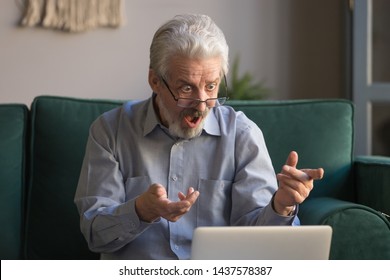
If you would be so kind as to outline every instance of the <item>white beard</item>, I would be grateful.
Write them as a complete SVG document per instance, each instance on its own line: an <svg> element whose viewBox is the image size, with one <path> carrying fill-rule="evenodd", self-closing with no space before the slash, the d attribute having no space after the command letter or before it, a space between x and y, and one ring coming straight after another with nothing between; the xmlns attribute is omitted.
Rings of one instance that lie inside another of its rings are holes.
<svg viewBox="0 0 390 280"><path fill-rule="evenodd" d="M207 116L210 110L208 107L204 112L200 112L195 109L189 108L190 109L185 109L180 113L179 118L174 118L169 111L165 106L160 98L156 97L157 107L158 105L159 113L161 114L161 118L165 120L168 124L169 131L172 136L181 138L186 139L190 139L196 137L200 135L204 127L204 123ZM201 113L202 117L201 123L197 127L193 128L185 128L181 127L181 120L187 115L196 115Z"/></svg>

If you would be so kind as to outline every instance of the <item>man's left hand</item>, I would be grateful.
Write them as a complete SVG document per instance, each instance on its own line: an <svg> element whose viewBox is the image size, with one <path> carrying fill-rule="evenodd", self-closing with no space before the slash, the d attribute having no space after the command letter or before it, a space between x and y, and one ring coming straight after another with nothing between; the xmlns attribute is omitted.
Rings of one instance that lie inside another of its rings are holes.
<svg viewBox="0 0 390 280"><path fill-rule="evenodd" d="M311 169L297 169L298 155L294 150L289 155L286 162L281 171L277 176L279 183L279 187L274 197L273 205L275 211L281 215L289 215L293 210L295 205L300 204L308 197L313 187L314 180L322 179L324 172L323 168Z"/></svg>

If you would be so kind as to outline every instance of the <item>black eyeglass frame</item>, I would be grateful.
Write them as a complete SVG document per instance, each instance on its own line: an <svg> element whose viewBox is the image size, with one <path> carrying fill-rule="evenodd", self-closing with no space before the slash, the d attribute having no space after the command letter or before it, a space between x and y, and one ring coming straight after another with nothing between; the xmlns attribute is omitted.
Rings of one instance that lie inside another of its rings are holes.
<svg viewBox="0 0 390 280"><path fill-rule="evenodd" d="M177 98L171 90L168 84L164 78L162 76L161 78L163 82L176 102L178 107L187 108L194 108L198 106L201 102L204 102L208 108L217 107L217 106L221 106L230 98L226 95L228 95L228 91L227 80L226 75L222 75L224 76L225 90L225 92L226 96L222 97L213 98L209 98L205 100L198 99L192 98L180 98L182 97ZM211 101L215 101L215 105L210 107L207 103ZM180 99L181 100L189 102L189 105L185 105L180 103Z"/></svg>

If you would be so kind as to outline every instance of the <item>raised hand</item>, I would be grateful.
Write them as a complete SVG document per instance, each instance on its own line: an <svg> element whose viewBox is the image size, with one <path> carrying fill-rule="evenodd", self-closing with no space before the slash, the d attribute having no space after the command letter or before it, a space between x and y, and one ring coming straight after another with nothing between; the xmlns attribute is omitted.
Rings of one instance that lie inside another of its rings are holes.
<svg viewBox="0 0 390 280"><path fill-rule="evenodd" d="M178 195L179 201L174 202L168 199L167 195L166 190L162 185L158 184L152 184L146 192L140 195L136 200L136 209L137 213L141 220L148 222L151 222L161 217L173 222L177 221L181 217L188 212L199 196L199 192L194 190L192 187L189 188L186 195L181 192Z"/></svg>
<svg viewBox="0 0 390 280"><path fill-rule="evenodd" d="M274 210L282 215L288 215L293 210L295 205L300 204L308 197L313 187L314 180L318 180L323 177L324 171L322 168L312 169L297 169L298 155L294 150L289 155L286 162L281 171L277 176L279 183L279 187L274 198Z"/></svg>

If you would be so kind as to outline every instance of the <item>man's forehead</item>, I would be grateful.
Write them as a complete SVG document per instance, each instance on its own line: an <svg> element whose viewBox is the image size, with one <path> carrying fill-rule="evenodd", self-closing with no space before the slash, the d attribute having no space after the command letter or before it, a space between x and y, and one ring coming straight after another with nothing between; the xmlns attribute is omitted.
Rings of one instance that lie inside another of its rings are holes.
<svg viewBox="0 0 390 280"><path fill-rule="evenodd" d="M221 60L218 58L214 58L196 59L181 57L175 57L170 64L169 71L173 78L180 79L200 79L198 78L206 79L212 81L219 79L221 72Z"/></svg>

